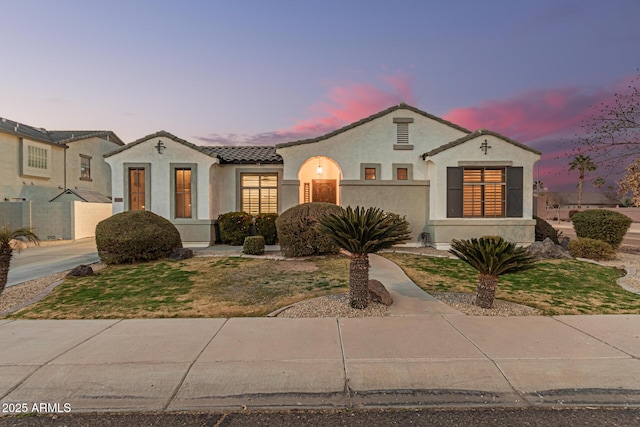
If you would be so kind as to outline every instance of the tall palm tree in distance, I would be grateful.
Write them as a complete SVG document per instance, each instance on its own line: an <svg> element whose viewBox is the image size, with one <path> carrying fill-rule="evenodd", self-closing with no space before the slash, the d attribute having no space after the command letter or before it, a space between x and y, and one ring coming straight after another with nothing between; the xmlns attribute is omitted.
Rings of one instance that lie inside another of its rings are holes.
<svg viewBox="0 0 640 427"><path fill-rule="evenodd" d="M18 238L24 238L37 244L39 242L39 238L28 228L21 228L14 230L9 229L5 224L0 230L0 296L5 288L7 282L11 259L13 253L13 249L11 241Z"/></svg>
<svg viewBox="0 0 640 427"><path fill-rule="evenodd" d="M598 168L592 160L590 156L584 156L580 154L573 159L569 164L569 171L575 170L579 170L578 190L578 194L577 207L581 209L582 192L583 188L583 184L585 177L586 172L594 171Z"/></svg>
<svg viewBox="0 0 640 427"><path fill-rule="evenodd" d="M369 274L369 267L368 254L375 253L411 239L407 221L397 215L385 212L378 208L371 207L367 209L359 207L354 208L348 207L339 214L330 214L320 218L317 228L324 233L337 245L350 253L350 268L349 287L350 303L353 308L360 309L367 308L369 301L369 292L368 288Z"/></svg>

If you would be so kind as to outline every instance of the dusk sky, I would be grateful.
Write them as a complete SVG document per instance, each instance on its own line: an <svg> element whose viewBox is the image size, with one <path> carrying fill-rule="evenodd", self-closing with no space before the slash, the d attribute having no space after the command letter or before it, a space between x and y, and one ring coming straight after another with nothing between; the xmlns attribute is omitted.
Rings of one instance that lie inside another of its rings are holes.
<svg viewBox="0 0 640 427"><path fill-rule="evenodd" d="M228 1L90 0L1 0L3 20L0 33L4 57L1 64L0 117L51 130L112 130L127 143L162 129L197 144L271 144L318 136L403 101L470 129L487 128L543 151L539 177L549 189L574 191L578 173L561 171L571 159L562 143L577 133L588 109L624 89L640 68L640 0L433 1L421 0ZM588 176L589 181L598 176L597 171Z"/></svg>

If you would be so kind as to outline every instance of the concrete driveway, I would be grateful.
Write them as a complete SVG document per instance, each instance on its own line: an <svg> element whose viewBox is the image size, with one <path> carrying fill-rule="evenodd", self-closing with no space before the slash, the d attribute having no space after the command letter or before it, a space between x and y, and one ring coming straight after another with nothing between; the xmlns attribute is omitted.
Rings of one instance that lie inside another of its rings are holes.
<svg viewBox="0 0 640 427"><path fill-rule="evenodd" d="M72 269L81 264L91 264L99 261L95 242L95 238L86 238L64 243L32 247L19 251L14 251L8 278L7 287L55 273Z"/></svg>

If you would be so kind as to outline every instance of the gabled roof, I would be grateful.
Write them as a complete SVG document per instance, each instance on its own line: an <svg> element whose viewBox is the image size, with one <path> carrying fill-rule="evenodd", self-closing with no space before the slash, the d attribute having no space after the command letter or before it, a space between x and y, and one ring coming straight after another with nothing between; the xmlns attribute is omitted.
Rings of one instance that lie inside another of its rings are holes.
<svg viewBox="0 0 640 427"><path fill-rule="evenodd" d="M412 111L418 114L466 133L470 133L470 131L464 128L446 120L428 113L417 108L404 103L399 104L391 107L365 118L324 135L314 138L289 142L285 143L277 144L276 148L286 147L318 142L327 139L371 121L388 114L397 110L404 109Z"/></svg>
<svg viewBox="0 0 640 427"><path fill-rule="evenodd" d="M511 139L495 132L483 129L481 129L448 143L434 149L422 155L423 161L427 157L435 155L441 152L462 144L479 136L488 135L496 137L505 141L518 147L539 155L542 153L530 147Z"/></svg>
<svg viewBox="0 0 640 427"><path fill-rule="evenodd" d="M64 147L67 142L77 141L93 137L97 137L105 139L119 145L124 145L121 139L112 131L100 130L81 130L59 131L48 131L43 128L38 128L4 118L0 118L0 131L8 133L16 136L25 138L58 146Z"/></svg>
<svg viewBox="0 0 640 427"><path fill-rule="evenodd" d="M177 137L169 132L164 131L160 131L153 134L148 135L111 152L104 155L105 158L119 153L151 139L162 137L170 139L178 143L200 152L208 156L219 159L221 164L256 164L260 163L269 164L279 164L283 163L282 158L276 152L274 146L199 146Z"/></svg>
<svg viewBox="0 0 640 427"><path fill-rule="evenodd" d="M110 203L113 201L108 197L99 192L90 190L77 190L67 189L49 201L53 201L58 198L66 194L72 194L76 196L85 202L100 203Z"/></svg>

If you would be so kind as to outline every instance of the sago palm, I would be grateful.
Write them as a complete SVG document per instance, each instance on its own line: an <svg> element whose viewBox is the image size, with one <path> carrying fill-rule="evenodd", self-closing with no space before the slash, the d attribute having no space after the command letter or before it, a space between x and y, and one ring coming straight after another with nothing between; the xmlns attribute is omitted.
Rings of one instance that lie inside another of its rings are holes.
<svg viewBox="0 0 640 427"><path fill-rule="evenodd" d="M489 236L467 240L452 240L450 252L463 261L478 271L478 282L476 300L476 305L485 308L492 308L500 275L507 273L520 271L531 267L534 260L528 253L526 248L517 247L515 243L508 242L501 237Z"/></svg>
<svg viewBox="0 0 640 427"><path fill-rule="evenodd" d="M39 238L28 228L21 228L14 230L9 229L7 226L3 226L0 230L0 295L4 290L7 282L9 269L13 252L13 248L11 244L11 241L17 238L25 238L29 241L37 243L39 242Z"/></svg>
<svg viewBox="0 0 640 427"><path fill-rule="evenodd" d="M378 208L371 207L367 209L359 207L354 208L348 207L339 214L330 214L323 217L319 220L318 229L325 234L337 245L350 253L350 268L349 287L350 303L353 308L362 309L368 307L369 297L368 285L369 275L369 267L368 254L375 253L411 239L407 221L395 214L387 213Z"/></svg>

